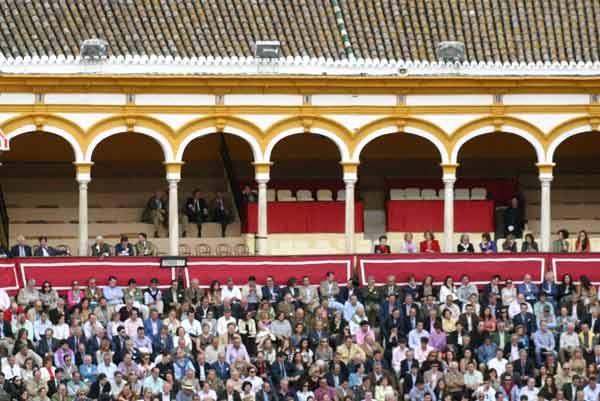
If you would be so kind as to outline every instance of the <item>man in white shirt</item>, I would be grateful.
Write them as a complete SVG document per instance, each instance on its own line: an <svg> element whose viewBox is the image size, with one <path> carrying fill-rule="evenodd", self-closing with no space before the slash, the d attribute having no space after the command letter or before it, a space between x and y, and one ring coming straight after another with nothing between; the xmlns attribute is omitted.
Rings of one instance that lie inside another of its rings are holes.
<svg viewBox="0 0 600 401"><path fill-rule="evenodd" d="M536 400L539 392L539 389L535 387L535 378L529 378L527 381L527 385L521 388L520 392L519 393L519 397L521 397L526 396L528 400ZM597 397L596 399L593 401L597 401Z"/></svg>
<svg viewBox="0 0 600 401"><path fill-rule="evenodd" d="M185 329L185 332L189 335L193 337L198 336L202 333L202 327L199 321L195 319L195 314L193 310L189 310L187 314L187 319L185 319L181 322L181 326Z"/></svg>
<svg viewBox="0 0 600 401"><path fill-rule="evenodd" d="M597 401L599 397L600 393L600 386L598 386L596 376L593 375L589 377L589 382L587 386L585 386L583 390L584 396L585 401Z"/></svg>
<svg viewBox="0 0 600 401"><path fill-rule="evenodd" d="M221 297L223 301L227 301L230 303L238 303L242 298L241 292L239 287L235 286L232 278L227 278L227 285L221 289Z"/></svg>
<svg viewBox="0 0 600 401"><path fill-rule="evenodd" d="M509 304L508 312L509 316L511 319L518 314L521 313L521 304L525 303L527 306L527 311L528 313L532 313L534 312L532 307L530 303L525 300L525 296L522 294L518 294L515 300Z"/></svg>
<svg viewBox="0 0 600 401"><path fill-rule="evenodd" d="M495 401L495 393L496 393L494 389L490 384L489 380L484 380L483 385L480 386L475 392L476 397L480 401ZM483 395L483 398L480 396Z"/></svg>
<svg viewBox="0 0 600 401"><path fill-rule="evenodd" d="M429 338L429 333L423 329L423 321L418 321L414 330L410 331L408 338L408 344L411 349L415 350L420 347L421 342L421 338Z"/></svg>
<svg viewBox="0 0 600 401"><path fill-rule="evenodd" d="M236 329L235 331L237 332L237 323L236 319L232 316L231 310L230 308L226 308L225 307L223 316L220 317L217 321L217 331L219 336L221 336L227 333L227 327L229 323L233 323L235 325Z"/></svg>
<svg viewBox="0 0 600 401"><path fill-rule="evenodd" d="M504 358L503 357L503 352L501 349L497 349L496 352L496 356L487 362L488 369L495 369L497 373L498 377L499 377L505 372L506 364L509 362Z"/></svg>
<svg viewBox="0 0 600 401"><path fill-rule="evenodd" d="M108 380L112 382L114 378L117 367L112 360L112 356L110 352L105 352L102 357L102 362L98 365L97 370L98 374L103 373L106 375Z"/></svg>
<svg viewBox="0 0 600 401"><path fill-rule="evenodd" d="M7 359L7 362L2 369L2 373L4 374L6 380L9 381L16 377L21 377L21 370L18 364L14 355L10 355Z"/></svg>

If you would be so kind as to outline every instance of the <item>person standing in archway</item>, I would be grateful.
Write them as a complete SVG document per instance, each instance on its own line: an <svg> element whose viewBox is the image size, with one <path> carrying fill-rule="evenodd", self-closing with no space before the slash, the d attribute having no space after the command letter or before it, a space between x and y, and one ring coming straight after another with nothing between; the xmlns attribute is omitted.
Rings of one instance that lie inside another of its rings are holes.
<svg viewBox="0 0 600 401"><path fill-rule="evenodd" d="M509 209L508 207L504 213L504 233L505 237L509 234L513 234L515 238L522 238L524 226L525 225L524 212L519 200L516 196L511 198Z"/></svg>
<svg viewBox="0 0 600 401"><path fill-rule="evenodd" d="M200 238L202 235L202 223L207 219L208 215L208 210L206 201L202 197L202 193L197 189L193 191L193 196L187 200L185 212L187 216L190 223L196 223L198 230L198 237Z"/></svg>

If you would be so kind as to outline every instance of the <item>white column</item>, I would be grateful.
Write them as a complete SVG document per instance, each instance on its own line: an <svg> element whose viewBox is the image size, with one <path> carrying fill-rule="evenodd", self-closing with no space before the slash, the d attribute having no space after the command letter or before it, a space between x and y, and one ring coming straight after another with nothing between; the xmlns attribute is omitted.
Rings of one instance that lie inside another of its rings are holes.
<svg viewBox="0 0 600 401"><path fill-rule="evenodd" d="M548 174L540 173L541 193L540 233L541 241L541 250L544 252L550 252L551 236L551 183L553 179L552 174Z"/></svg>
<svg viewBox="0 0 600 401"><path fill-rule="evenodd" d="M91 179L89 173L78 173L76 178L79 185L79 203L78 244L78 256L88 256L88 184Z"/></svg>
<svg viewBox="0 0 600 401"><path fill-rule="evenodd" d="M357 180L356 173L344 173L345 191L345 233L346 253L351 254L355 252L355 184Z"/></svg>
<svg viewBox="0 0 600 401"><path fill-rule="evenodd" d="M445 174L443 178L444 186L444 244L443 251L449 253L453 251L454 247L453 241L454 233L454 184L456 180L456 176L453 174Z"/></svg>
<svg viewBox="0 0 600 401"><path fill-rule="evenodd" d="M169 202L168 206L169 214L169 255L177 256L179 251L179 223L178 190L179 174L169 173L167 176L169 191Z"/></svg>
<svg viewBox="0 0 600 401"><path fill-rule="evenodd" d="M256 180L258 184L258 224L256 238L256 253L259 255L267 255L268 251L267 240L268 242L268 225L267 190L267 184L269 180L269 174L265 173L256 173Z"/></svg>

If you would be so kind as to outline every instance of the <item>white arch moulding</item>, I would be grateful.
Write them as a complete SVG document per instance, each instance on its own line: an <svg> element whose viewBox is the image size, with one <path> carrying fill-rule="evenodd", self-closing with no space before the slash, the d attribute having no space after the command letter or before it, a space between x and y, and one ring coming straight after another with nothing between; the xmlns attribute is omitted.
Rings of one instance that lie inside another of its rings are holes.
<svg viewBox="0 0 600 401"><path fill-rule="evenodd" d="M593 131L593 128L591 124L584 124L584 125L574 128L563 133L556 138L549 146L547 154L547 159L548 163L553 163L554 155L557 149L563 142L572 137L576 135L585 133Z"/></svg>
<svg viewBox="0 0 600 401"><path fill-rule="evenodd" d="M320 128L310 128L310 134L317 134L329 138L337 145L342 163L350 162L349 150L345 142L339 137L330 131ZM266 148L263 161L266 163L270 162L273 149L280 141L290 136L300 134L305 134L305 131L303 127L297 127L282 132L275 136L269 143Z"/></svg>
<svg viewBox="0 0 600 401"><path fill-rule="evenodd" d="M154 130L140 126L135 126L133 130L134 132L148 136L154 139L158 142L162 149L165 160L165 162L169 163L174 161L173 152L170 144L164 136ZM96 136L89 145L85 157L85 162L90 163L92 162L93 153L96 148L103 140L115 135L129 132L127 126L119 126L107 130Z"/></svg>
<svg viewBox="0 0 600 401"><path fill-rule="evenodd" d="M402 129L402 133L413 135L424 138L431 142L437 149L439 153L441 162L443 164L447 164L449 159L446 148L442 142L434 135L426 131L419 128L413 127L408 124ZM388 127L382 128L373 132L361 140L354 151L352 161L357 163L360 162L360 155L363 149L372 141L381 136L398 133L398 126L390 126Z"/></svg>
<svg viewBox="0 0 600 401"><path fill-rule="evenodd" d="M234 135L244 139L246 143L250 146L253 156L254 161L258 162L262 161L262 151L258 142L255 137L239 129L230 126L226 126L222 129L224 133ZM211 134L217 133L217 127L208 127L200 130L195 131L184 138L179 147L175 156L175 162L182 162L186 147L194 140Z"/></svg>
<svg viewBox="0 0 600 401"><path fill-rule="evenodd" d="M524 139L532 145L536 153L537 163L542 164L546 162L544 147L535 137L528 132L520 128L506 124L501 126L500 131L516 135ZM460 151L464 144L473 139L480 136L490 134L496 132L496 127L489 125L474 130L457 141L452 151L450 163L454 164L458 164L458 156Z"/></svg>
<svg viewBox="0 0 600 401"><path fill-rule="evenodd" d="M67 141L70 145L73 151L74 155L74 160L76 163L83 162L84 159L83 152L80 145L73 135L66 131L60 128L49 125L44 125L41 130L45 133L48 133L56 135L62 138ZM12 131L4 134L9 141L18 136L23 134L35 132L39 130L39 128L32 124L28 125L22 126Z"/></svg>

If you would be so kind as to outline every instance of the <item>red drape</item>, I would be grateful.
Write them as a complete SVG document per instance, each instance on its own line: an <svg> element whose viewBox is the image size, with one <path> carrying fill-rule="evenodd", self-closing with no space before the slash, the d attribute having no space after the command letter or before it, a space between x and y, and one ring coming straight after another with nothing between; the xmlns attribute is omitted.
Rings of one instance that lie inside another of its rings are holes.
<svg viewBox="0 0 600 401"><path fill-rule="evenodd" d="M268 202L268 233L345 233L345 202ZM256 203L247 204L246 214L248 223L242 230L246 233L257 233L257 213L258 207ZM363 211L362 203L355 202L355 229L357 233L364 232Z"/></svg>
<svg viewBox="0 0 600 401"><path fill-rule="evenodd" d="M443 232L443 200L397 200L387 202L386 206L387 218L387 232L422 232L428 230ZM494 216L494 201L454 201L454 226L455 232L491 232L495 231Z"/></svg>

